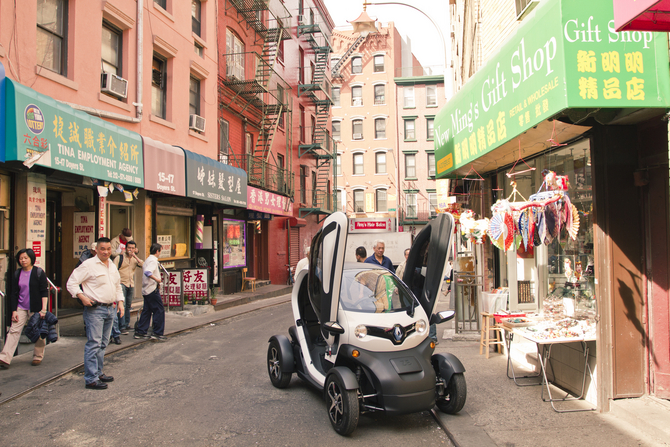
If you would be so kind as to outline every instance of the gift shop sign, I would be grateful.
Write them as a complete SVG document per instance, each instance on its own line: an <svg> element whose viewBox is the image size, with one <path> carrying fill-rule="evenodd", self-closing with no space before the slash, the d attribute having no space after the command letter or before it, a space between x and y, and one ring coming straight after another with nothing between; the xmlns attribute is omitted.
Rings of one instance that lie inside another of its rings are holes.
<svg viewBox="0 0 670 447"><path fill-rule="evenodd" d="M120 127L72 108L7 78L6 87L7 124L6 129L6 160L25 161L41 154L36 164L58 170L135 187L144 187L142 141L139 135Z"/></svg>
<svg viewBox="0 0 670 447"><path fill-rule="evenodd" d="M435 148L438 177L444 177L452 171L468 164L565 109L667 108L670 104L670 80L667 35L647 32L615 32L611 0L559 0L541 2L499 51L442 109L435 119Z"/></svg>
<svg viewBox="0 0 670 447"><path fill-rule="evenodd" d="M91 245L95 240L96 226L95 213L91 212L74 212L73 241L73 255L75 259L79 258L84 250L89 249Z"/></svg>

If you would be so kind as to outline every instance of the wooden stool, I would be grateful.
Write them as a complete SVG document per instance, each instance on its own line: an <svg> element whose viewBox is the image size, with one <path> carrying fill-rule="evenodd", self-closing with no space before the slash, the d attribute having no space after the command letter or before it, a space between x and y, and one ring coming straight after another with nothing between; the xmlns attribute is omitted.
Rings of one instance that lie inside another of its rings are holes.
<svg viewBox="0 0 670 447"><path fill-rule="evenodd" d="M482 349L486 348L486 358L489 359L489 347L492 345L504 345L504 338L503 329L495 323L495 318L493 313L485 312L481 312L482 319L482 323L480 343L480 356L482 353ZM494 331L494 338L490 338L490 331ZM501 348L497 348L498 352L502 352Z"/></svg>

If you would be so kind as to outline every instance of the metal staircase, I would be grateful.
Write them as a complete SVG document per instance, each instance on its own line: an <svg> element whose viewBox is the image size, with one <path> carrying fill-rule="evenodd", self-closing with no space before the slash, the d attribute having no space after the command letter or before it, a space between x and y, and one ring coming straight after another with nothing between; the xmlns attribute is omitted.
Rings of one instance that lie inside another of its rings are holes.
<svg viewBox="0 0 670 447"><path fill-rule="evenodd" d="M331 69L332 78L341 77L343 76L339 72L340 69L351 55L363 42L366 39L367 35L360 35L349 47L342 57L339 60Z"/></svg>

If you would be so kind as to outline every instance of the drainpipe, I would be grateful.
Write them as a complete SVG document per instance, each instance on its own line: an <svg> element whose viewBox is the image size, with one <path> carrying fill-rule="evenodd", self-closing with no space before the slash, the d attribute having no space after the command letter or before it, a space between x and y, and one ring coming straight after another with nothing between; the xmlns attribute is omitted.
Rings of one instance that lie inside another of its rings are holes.
<svg viewBox="0 0 670 447"><path fill-rule="evenodd" d="M136 117L134 118L125 115L85 106L64 101L58 101L69 106L76 110L80 110L97 117L133 123L141 123L143 115L143 106L142 102L143 96L143 1L137 0L137 75L136 96L137 102L133 102L133 106L136 107Z"/></svg>

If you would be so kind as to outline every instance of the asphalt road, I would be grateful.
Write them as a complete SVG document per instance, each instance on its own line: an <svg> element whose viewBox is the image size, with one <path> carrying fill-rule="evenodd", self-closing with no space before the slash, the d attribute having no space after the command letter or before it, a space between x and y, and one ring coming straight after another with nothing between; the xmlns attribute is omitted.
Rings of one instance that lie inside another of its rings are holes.
<svg viewBox="0 0 670 447"><path fill-rule="evenodd" d="M44 445L67 446L166 445L213 446L240 446L363 445L367 446L412 445L451 445L448 438L428 412L392 417L379 414L362 416L357 430L348 439L338 435L331 429L322 395L295 376L287 390L278 390L270 384L265 365L268 338L273 334L286 332L292 320L290 304L260 310L213 325L176 336L163 343L148 343L106 358L105 373L116 378L106 391L84 389L83 374L71 374L3 406L0 418L0 445L6 446Z"/></svg>

